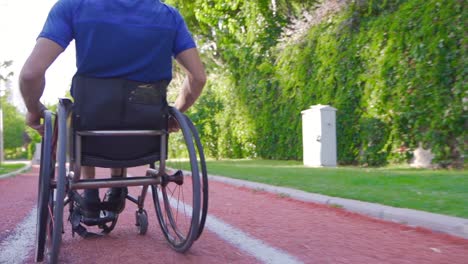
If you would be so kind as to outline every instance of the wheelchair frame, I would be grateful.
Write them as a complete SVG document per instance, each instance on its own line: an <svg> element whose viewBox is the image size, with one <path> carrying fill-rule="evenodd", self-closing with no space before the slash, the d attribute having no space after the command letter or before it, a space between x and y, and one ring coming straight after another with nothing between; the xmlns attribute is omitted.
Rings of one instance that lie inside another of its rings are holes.
<svg viewBox="0 0 468 264"><path fill-rule="evenodd" d="M190 159L190 175L186 175L180 170L170 176L166 170L167 148L169 132L162 130L99 130L77 131L75 137L76 141L73 154L69 143L75 133L66 125L72 114L72 102L68 99L60 99L54 125L53 120L53 113L47 110L44 113L44 134L41 146L41 158L38 197L38 205L35 260L40 263L45 258L50 263L57 263L58 261L63 230L64 205L69 205L71 214L73 210L74 200L73 192L80 189L138 186L142 186L141 194L137 199L127 194L127 199L137 204L136 220L139 234L143 235L147 232L148 223L147 214L144 208L145 197L150 186L158 220L162 231L171 248L181 253L186 252L201 235L205 224L208 207L208 181L204 153L197 130L189 118L173 107L169 107L169 115L177 121L181 130ZM161 141L158 168L154 163L150 164L145 176L125 178L85 179L80 179L81 163L81 137L103 137L131 136L159 136ZM184 177L191 177L192 191L192 205L190 226L186 234L180 230L170 202L166 189L167 184L174 183L180 186L184 184ZM104 233L108 233L114 228L117 218L110 226L104 225ZM67 152L72 157L67 168ZM56 162L59 169L55 170Z"/></svg>

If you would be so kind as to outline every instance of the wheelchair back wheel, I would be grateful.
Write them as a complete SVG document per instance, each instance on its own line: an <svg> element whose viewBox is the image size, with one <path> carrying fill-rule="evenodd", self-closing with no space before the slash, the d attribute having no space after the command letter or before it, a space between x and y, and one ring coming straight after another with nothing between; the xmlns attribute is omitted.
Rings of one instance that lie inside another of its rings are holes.
<svg viewBox="0 0 468 264"><path fill-rule="evenodd" d="M53 264L58 263L58 260L62 238L63 228L63 218L66 189L67 177L66 161L67 145L67 122L68 112L63 104L59 103L56 127L55 132L57 139L57 161L58 167L57 174L55 178L56 185L52 200L53 205L50 209L51 219L49 226L49 234L50 238L47 244L47 258L48 262Z"/></svg>
<svg viewBox="0 0 468 264"><path fill-rule="evenodd" d="M201 236L205 225L208 209L208 179L207 170L204 152L198 132L196 128L190 119L186 116L186 120L189 127L193 136L194 141L197 152L196 152L201 179L202 203L201 205L199 229L197 239Z"/></svg>
<svg viewBox="0 0 468 264"><path fill-rule="evenodd" d="M36 232L35 262L42 262L44 258L44 251L46 242L48 226L51 220L51 212L53 204L53 194L51 184L51 180L53 179L55 170L55 160L53 156L53 135L52 116L51 112L47 111L45 113L44 132L44 136L41 143L41 152L40 169L38 189L37 219Z"/></svg>
<svg viewBox="0 0 468 264"><path fill-rule="evenodd" d="M160 185L152 186L152 193L159 222L164 235L170 246L178 252L186 252L199 235L199 230L201 210L201 188L199 168L196 152L194 145L193 136L184 116L175 109L171 109L170 114L177 122L180 128L179 132L169 134L167 165ZM157 164L160 166L166 166L163 164Z"/></svg>

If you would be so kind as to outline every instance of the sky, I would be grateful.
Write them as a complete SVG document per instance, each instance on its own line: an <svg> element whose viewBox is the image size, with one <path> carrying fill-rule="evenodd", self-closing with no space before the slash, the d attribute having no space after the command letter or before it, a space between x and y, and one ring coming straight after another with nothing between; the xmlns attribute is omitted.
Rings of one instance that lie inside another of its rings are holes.
<svg viewBox="0 0 468 264"><path fill-rule="evenodd" d="M0 0L0 62L8 60L13 60L13 65L9 69L15 73L12 79L13 100L15 105L24 110L24 108L19 91L18 84L18 78L21 68L31 52L35 44L36 39L42 28L49 11L57 0ZM48 70L46 74L46 87L40 102L48 104L55 104L58 98L63 97L69 89L72 77L76 70L75 63L75 58L74 43L72 42L66 50L62 53Z"/></svg>

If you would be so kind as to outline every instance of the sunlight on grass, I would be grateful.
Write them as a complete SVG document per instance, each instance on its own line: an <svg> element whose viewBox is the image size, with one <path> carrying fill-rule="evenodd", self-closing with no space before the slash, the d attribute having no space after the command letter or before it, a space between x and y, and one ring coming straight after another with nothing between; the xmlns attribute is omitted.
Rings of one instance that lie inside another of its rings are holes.
<svg viewBox="0 0 468 264"><path fill-rule="evenodd" d="M1 164L0 167L0 175L6 174L17 170L25 166L25 164L17 163L13 164Z"/></svg>
<svg viewBox="0 0 468 264"><path fill-rule="evenodd" d="M468 200L468 172L464 170L444 170L416 169L405 166L399 166L376 168L365 168L348 166L335 168L314 168L304 167L300 161L252 160L208 160L207 164L209 174L217 175L264 183L272 185L288 187L314 193L378 203L392 206L415 209L468 218L468 205L464 202Z"/></svg>

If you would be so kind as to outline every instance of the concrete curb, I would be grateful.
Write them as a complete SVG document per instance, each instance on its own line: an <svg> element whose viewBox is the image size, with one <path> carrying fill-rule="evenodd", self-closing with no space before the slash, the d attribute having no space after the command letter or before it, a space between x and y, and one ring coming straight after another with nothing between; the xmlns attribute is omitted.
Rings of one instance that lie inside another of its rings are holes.
<svg viewBox="0 0 468 264"><path fill-rule="evenodd" d="M273 186L265 184L236 179L228 178L221 176L213 175L209 175L209 179L237 186L250 188L287 196L294 199L302 201L339 206L349 211L358 213L380 219L399 223L411 226L427 228L435 232L440 232L468 239L468 219L443 215L410 209L403 208L399 208L349 199L340 198L311 193L284 187Z"/></svg>
<svg viewBox="0 0 468 264"><path fill-rule="evenodd" d="M12 172L6 174L0 175L0 179L3 179L15 176L18 174L22 173L31 169L32 165L30 162L29 164L25 164L26 166L22 168Z"/></svg>

